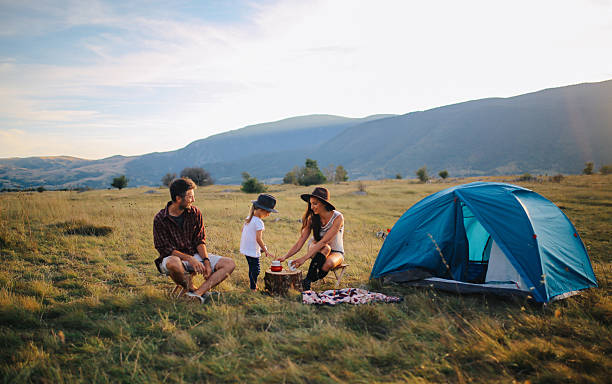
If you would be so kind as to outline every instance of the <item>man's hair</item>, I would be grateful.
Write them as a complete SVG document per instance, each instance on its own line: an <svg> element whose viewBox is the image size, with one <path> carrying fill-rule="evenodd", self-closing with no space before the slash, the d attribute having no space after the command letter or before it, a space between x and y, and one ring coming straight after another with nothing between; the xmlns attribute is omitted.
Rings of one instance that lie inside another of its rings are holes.
<svg viewBox="0 0 612 384"><path fill-rule="evenodd" d="M178 179L173 180L169 187L172 201L175 202L177 196L184 198L186 194L189 190L197 188L196 184L188 177L176 178Z"/></svg>

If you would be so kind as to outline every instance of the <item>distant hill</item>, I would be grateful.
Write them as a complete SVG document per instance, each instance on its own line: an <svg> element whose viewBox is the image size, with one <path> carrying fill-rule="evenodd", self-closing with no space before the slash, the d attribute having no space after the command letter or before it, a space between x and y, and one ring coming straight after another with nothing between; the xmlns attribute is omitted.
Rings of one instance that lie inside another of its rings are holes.
<svg viewBox="0 0 612 384"><path fill-rule="evenodd" d="M510 98L496 98L477 100L365 123L346 130L320 147L312 156L322 163L332 162L345 165L351 177L379 178L392 176L399 173L413 177L415 170L424 165L433 173L446 168L452 176L509 174L528 172L536 174L551 173L580 173L586 161L594 161L597 166L612 163L612 81L550 89Z"/></svg>
<svg viewBox="0 0 612 384"><path fill-rule="evenodd" d="M40 157L0 159L0 188L19 188L43 185L50 188L62 188L84 186L95 188L104 188L109 186L113 177L124 174L130 179L129 185L159 185L162 176L169 172L179 174L184 167L202 166L209 170L218 183L235 183L240 181L242 171L256 172L262 168L257 161L266 162L264 154L268 153L285 152L291 154L313 151L317 147L349 127L393 115L376 115L363 118L351 118L329 115L310 115L285 119L279 121L254 125L208 137L194 142L179 150L128 157L116 156L99 160L88 160L69 157ZM257 160L248 160L248 166L235 171L231 163L243 159L249 159L254 156ZM288 164L293 165L293 156ZM287 166L280 165L281 171Z"/></svg>
<svg viewBox="0 0 612 384"><path fill-rule="evenodd" d="M439 170L447 169L451 176L514 174L527 172L535 174L580 173L586 161L594 161L597 167L612 163L612 80L550 89L514 97L481 99L402 115L377 115L359 119L328 115L301 116L270 123L254 125L195 141L180 150L129 157L117 156L96 161L65 157L0 159L0 188L31 187L42 185L49 188L79 186L108 187L113 177L126 173L131 185L159 185L161 177L167 173L179 173L185 167L202 166L210 172L217 183L239 183L243 170L267 182L280 182L285 173L296 165L303 165L306 156L317 160L321 168L334 164L341 164L348 170L350 178L376 179L396 176L413 177L417 169L426 164L431 175L436 175Z"/></svg>

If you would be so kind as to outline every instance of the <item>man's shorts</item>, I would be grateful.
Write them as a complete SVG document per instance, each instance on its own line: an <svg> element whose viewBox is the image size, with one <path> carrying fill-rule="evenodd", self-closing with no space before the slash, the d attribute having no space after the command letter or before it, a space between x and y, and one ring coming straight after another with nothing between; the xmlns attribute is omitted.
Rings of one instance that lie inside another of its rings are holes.
<svg viewBox="0 0 612 384"><path fill-rule="evenodd" d="M210 263L212 271L213 273L215 270L217 262L223 257L218 255L209 253L208 256ZM169 275L169 272L166 266L166 264L170 256L163 259L159 266L162 274ZM188 261L182 260L183 266L187 272L193 272L194 270ZM195 254L194 256L198 261L203 262L203 260L199 254Z"/></svg>

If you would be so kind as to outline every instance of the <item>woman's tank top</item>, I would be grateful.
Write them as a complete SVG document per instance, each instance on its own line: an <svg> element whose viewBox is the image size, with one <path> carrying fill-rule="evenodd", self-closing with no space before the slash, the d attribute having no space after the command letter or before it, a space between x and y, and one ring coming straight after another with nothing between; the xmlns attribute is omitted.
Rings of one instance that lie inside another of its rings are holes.
<svg viewBox="0 0 612 384"><path fill-rule="evenodd" d="M332 252L338 252L344 254L343 241L343 233L344 225L342 225L339 230L335 237L331 240L329 244L331 248ZM332 216L329 221L325 226L321 228L320 233L321 239L332 226L335 219L343 214L338 211L334 210Z"/></svg>

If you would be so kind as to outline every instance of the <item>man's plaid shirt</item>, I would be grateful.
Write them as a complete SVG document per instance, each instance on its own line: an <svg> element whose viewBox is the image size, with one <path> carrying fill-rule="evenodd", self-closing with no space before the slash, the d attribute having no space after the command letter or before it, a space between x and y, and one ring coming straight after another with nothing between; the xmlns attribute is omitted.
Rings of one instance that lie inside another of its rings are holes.
<svg viewBox="0 0 612 384"><path fill-rule="evenodd" d="M174 250L190 255L196 254L198 245L205 244L205 233L202 214L198 207L192 206L185 210L183 226L179 227L169 216L168 208L173 203L170 200L165 208L159 211L154 218L153 229L154 245L159 253L159 257L154 261L159 270L159 265L164 258L171 255Z"/></svg>

